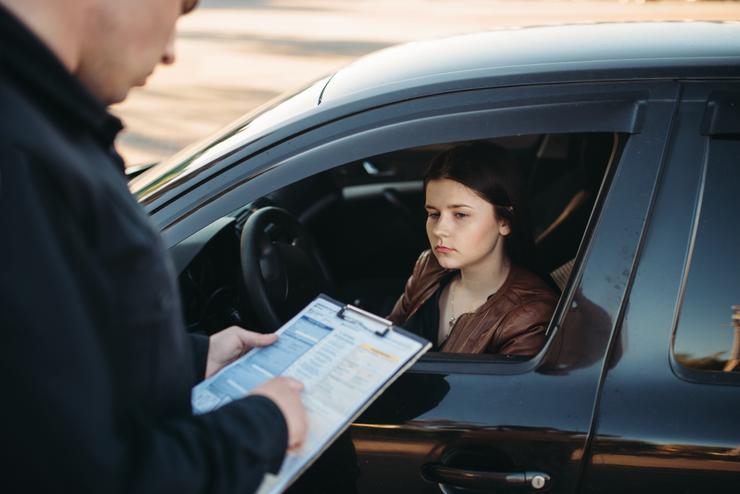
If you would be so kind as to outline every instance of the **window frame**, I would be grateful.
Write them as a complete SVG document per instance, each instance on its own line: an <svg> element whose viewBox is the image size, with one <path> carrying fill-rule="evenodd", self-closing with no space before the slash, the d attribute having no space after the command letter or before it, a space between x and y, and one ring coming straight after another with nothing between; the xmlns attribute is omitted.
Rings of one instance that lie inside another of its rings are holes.
<svg viewBox="0 0 740 494"><path fill-rule="evenodd" d="M738 142L737 146L740 150L740 91L716 90L711 91L707 100L701 126L701 139L704 147L703 160L699 166L701 178L696 188L696 197L691 224L688 252L683 266L678 299L671 333L670 350L670 364L673 372L679 377L690 382L712 384L740 385L740 372L727 372L694 368L683 364L676 356L676 337L681 324L681 313L686 301L685 297L694 258L696 243L706 195L706 181L711 163L713 141L729 139Z"/></svg>

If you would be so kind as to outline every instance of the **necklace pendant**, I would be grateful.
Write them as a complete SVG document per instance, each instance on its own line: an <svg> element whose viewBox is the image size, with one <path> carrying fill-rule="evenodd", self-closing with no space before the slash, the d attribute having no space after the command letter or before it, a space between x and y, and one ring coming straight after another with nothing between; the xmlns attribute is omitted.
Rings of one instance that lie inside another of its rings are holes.
<svg viewBox="0 0 740 494"><path fill-rule="evenodd" d="M456 319L454 316L449 318L448 322L450 329L454 326Z"/></svg>

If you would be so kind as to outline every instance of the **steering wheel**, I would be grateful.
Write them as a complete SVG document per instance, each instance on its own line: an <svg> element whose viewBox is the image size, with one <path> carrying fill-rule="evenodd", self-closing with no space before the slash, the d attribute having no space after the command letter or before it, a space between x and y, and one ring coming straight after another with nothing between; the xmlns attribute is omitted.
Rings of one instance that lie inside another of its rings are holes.
<svg viewBox="0 0 740 494"><path fill-rule="evenodd" d="M289 320L320 293L329 293L333 291L334 284L326 265L312 237L291 213L280 207L262 207L250 215L243 227L240 241L242 273L247 292L259 319L266 329L273 331Z"/></svg>

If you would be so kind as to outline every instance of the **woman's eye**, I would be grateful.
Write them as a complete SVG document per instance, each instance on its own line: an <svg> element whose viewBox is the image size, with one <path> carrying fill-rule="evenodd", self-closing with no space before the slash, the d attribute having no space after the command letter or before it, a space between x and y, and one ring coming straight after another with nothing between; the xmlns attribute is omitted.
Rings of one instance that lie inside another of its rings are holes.
<svg viewBox="0 0 740 494"><path fill-rule="evenodd" d="M462 219L468 216L468 214L460 212L456 212L458 213L455 213L455 217L459 219Z"/></svg>
<svg viewBox="0 0 740 494"><path fill-rule="evenodd" d="M439 217L439 213L429 212L428 213L427 217L430 219L436 219Z"/></svg>

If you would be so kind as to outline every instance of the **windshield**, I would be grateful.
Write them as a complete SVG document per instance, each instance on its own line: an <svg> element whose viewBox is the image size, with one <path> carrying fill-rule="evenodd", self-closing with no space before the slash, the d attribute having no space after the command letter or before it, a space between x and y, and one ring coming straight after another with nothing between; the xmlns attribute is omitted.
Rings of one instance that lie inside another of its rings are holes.
<svg viewBox="0 0 740 494"><path fill-rule="evenodd" d="M185 177L220 157L248 144L265 135L268 131L296 116L317 106L322 91L329 79L325 77L293 93L282 95L243 117L215 134L193 145L189 146L129 182L130 191L141 201L151 196L173 180Z"/></svg>

